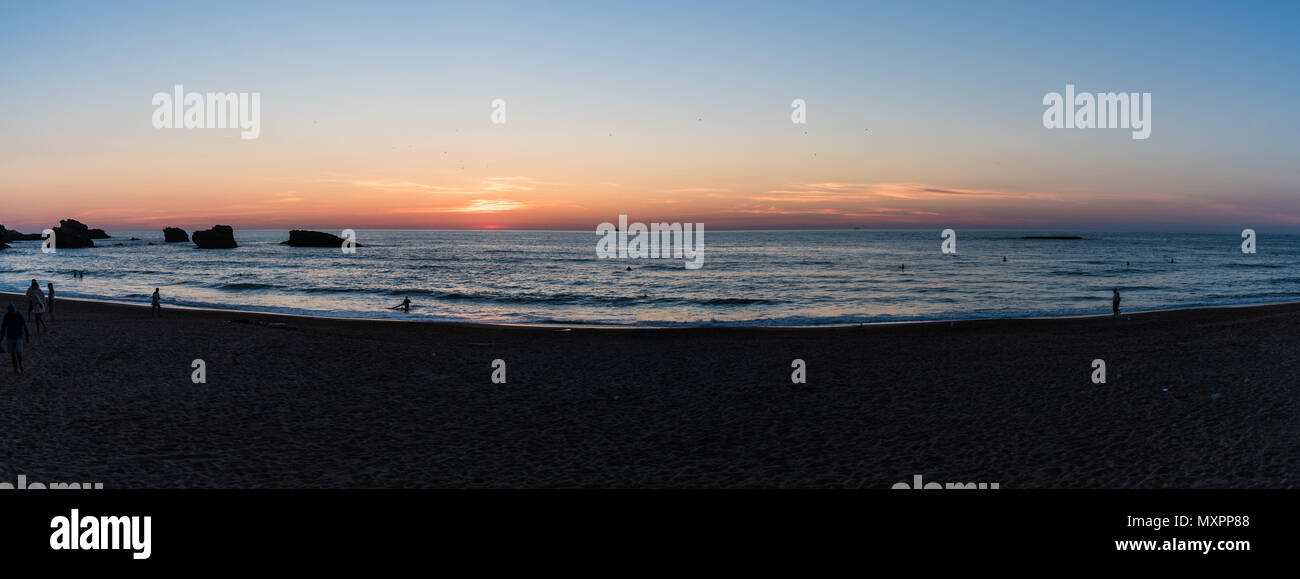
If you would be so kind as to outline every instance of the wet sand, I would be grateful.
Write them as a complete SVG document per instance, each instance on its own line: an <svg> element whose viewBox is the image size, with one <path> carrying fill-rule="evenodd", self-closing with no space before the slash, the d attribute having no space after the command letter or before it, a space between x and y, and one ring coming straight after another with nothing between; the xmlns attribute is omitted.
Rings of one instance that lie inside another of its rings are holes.
<svg viewBox="0 0 1300 579"><path fill-rule="evenodd" d="M830 487L885 488L921 473L927 482L998 482L1002 488L1300 487L1300 304L1136 314L1130 319L999 320L808 329L718 328L605 330L346 320L173 309L151 320L148 307L60 300L48 332L27 345L25 375L12 375L7 354L0 361L0 481L95 481L107 487ZM807 362L807 384L791 384L792 359ZM1092 384L1092 362L1099 357L1107 364L1107 383ZM507 384L492 384L492 360L506 361ZM190 381L195 358L206 361L206 384Z"/></svg>

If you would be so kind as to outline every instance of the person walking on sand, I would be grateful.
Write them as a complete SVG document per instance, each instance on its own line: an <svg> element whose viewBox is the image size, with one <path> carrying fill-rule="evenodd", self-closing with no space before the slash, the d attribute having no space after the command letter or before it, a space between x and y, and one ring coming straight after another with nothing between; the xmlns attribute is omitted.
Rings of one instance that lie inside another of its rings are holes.
<svg viewBox="0 0 1300 579"><path fill-rule="evenodd" d="M402 303L389 309L396 310L400 309L409 313L411 302L408 297L405 297Z"/></svg>
<svg viewBox="0 0 1300 579"><path fill-rule="evenodd" d="M11 355L11 360L15 373L23 373L22 355L24 339L31 336L26 321L11 301L0 325L0 337L4 338L5 348Z"/></svg>
<svg viewBox="0 0 1300 579"><path fill-rule="evenodd" d="M151 317L161 317L160 300L160 288L156 288L151 297Z"/></svg>
<svg viewBox="0 0 1300 579"><path fill-rule="evenodd" d="M44 325L42 317L46 308L46 301L45 296L40 287L37 280L33 279L26 293L28 300L28 316L33 319L36 332L39 336Z"/></svg>
<svg viewBox="0 0 1300 579"><path fill-rule="evenodd" d="M55 303L55 291L53 282L48 283L47 308L47 313L48 311L50 321L55 321L55 313L54 309Z"/></svg>
<svg viewBox="0 0 1300 579"><path fill-rule="evenodd" d="M1121 297L1119 292L1117 288L1113 288L1113 293L1112 305L1113 313L1113 317L1117 319L1120 314L1120 307Z"/></svg>

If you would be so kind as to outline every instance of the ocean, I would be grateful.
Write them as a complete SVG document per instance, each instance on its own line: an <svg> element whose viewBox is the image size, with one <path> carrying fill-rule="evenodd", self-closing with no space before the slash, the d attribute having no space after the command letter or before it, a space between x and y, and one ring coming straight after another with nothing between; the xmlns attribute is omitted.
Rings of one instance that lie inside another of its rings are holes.
<svg viewBox="0 0 1300 579"><path fill-rule="evenodd" d="M594 231L358 230L355 255L333 248L297 248L278 244L289 237L287 230L236 230L237 250L202 250L189 243L165 244L161 231L109 231L113 238L95 241L99 247L42 253L39 242L15 242L0 252L0 288L21 294L33 278L55 284L58 296L147 304L154 287L162 288L163 304L338 317L543 324L594 324L640 326L723 325L800 326L923 320L1109 314L1112 287L1121 290L1125 311L1300 300L1300 235L1259 233L1256 254L1242 254L1240 233L1202 234L957 230L957 254L942 254L939 230L705 231L703 268L687 270L682 259L597 259ZM1024 235L1081 235L1079 240L1027 240ZM414 306L409 313L388 310L407 297ZM73 279L73 270L85 271L84 279Z"/></svg>

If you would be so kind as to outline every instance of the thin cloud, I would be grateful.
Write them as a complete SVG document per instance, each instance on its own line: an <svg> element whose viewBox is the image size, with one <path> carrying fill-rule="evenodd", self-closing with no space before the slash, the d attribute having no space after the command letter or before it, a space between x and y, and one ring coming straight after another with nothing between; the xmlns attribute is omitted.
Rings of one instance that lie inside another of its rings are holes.
<svg viewBox="0 0 1300 579"><path fill-rule="evenodd" d="M699 188L686 188L670 189L663 192L667 193L727 193L732 191L726 188L697 187Z"/></svg>
<svg viewBox="0 0 1300 579"><path fill-rule="evenodd" d="M466 206L447 210L447 212L466 213L491 213L517 210L526 207L525 203L509 200L491 200L477 199L472 201Z"/></svg>
<svg viewBox="0 0 1300 579"><path fill-rule="evenodd" d="M455 194L463 194L474 193L471 191L465 191L459 188L425 184L411 181L355 180L327 179L318 179L317 182L344 183L357 187L391 191L418 191Z"/></svg>
<svg viewBox="0 0 1300 579"><path fill-rule="evenodd" d="M798 202L813 202L881 198L923 201L941 199L1003 199L1065 201L1064 197L1060 195L1030 192L1015 192L974 189L944 188L912 183L887 183L871 184L824 182L798 185L767 191L769 195L752 198L756 200Z"/></svg>
<svg viewBox="0 0 1300 579"><path fill-rule="evenodd" d="M435 185L406 180L341 179L331 178L317 179L317 182L340 183L362 188L399 192L423 192L456 195L471 195L485 193L517 193L534 191L537 185L545 184L525 176L504 176L482 179L477 187L469 188L453 186Z"/></svg>
<svg viewBox="0 0 1300 579"><path fill-rule="evenodd" d="M481 183L479 188L483 191L496 192L520 192L533 191L535 188L529 185L537 184L534 180L523 176L516 176L512 177L495 177L486 179Z"/></svg>

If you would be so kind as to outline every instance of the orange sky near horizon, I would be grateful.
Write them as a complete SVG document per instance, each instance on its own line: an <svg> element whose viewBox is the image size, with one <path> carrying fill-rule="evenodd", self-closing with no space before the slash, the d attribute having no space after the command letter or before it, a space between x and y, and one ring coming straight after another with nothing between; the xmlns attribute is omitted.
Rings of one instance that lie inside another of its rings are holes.
<svg viewBox="0 0 1300 579"><path fill-rule="evenodd" d="M40 137L29 140L22 160L0 177L6 196L0 223L17 230L39 230L69 216L103 229L205 228L218 223L244 228L591 229L624 213L633 221L701 222L711 229L864 227L869 228L942 227L1075 228L1109 224L1136 227L1155 219L1175 223L1262 222L1300 224L1300 217L1279 212L1266 198L1240 204L1220 193L1236 176L1226 172L1219 182L1161 174L1164 192L1134 187L1153 178L1145 168L1116 157L1069 165L1045 164L1034 154L997 158L996 152L966 152L955 160L947 150L919 143L887 124L878 129L883 136L806 135L802 126L748 147L739 137L696 129L690 140L649 130L627 137L547 132L544 142L537 133L498 127L446 131L444 137L358 132L355 139L332 134L313 125L247 142L230 132L127 130L123 138L77 141Z"/></svg>

